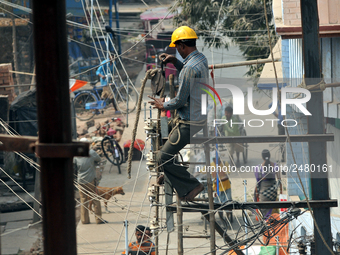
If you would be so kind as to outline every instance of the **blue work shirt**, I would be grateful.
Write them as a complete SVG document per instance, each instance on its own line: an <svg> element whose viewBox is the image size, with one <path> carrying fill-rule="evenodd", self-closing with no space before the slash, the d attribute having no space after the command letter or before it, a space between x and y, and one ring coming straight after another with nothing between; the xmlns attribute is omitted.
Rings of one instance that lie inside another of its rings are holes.
<svg viewBox="0 0 340 255"><path fill-rule="evenodd" d="M111 60L107 59L103 61L102 61L100 66L97 70L96 73L97 77L100 73L101 74L105 76L108 74L114 75L114 62L112 63L108 62ZM112 81L109 80L108 82L108 78L104 79L101 77L100 76L100 81L102 86L105 86Z"/></svg>
<svg viewBox="0 0 340 255"><path fill-rule="evenodd" d="M209 74L208 69L208 63L206 57L201 53L196 50L191 53L184 59L183 63L177 59L175 66L178 71L180 71L179 78L179 89L176 97L165 103L163 105L166 110L177 110L178 115L182 120L186 120L199 121L206 119L206 115L201 115L201 95L206 93L201 89L205 87L200 83L208 83Z"/></svg>

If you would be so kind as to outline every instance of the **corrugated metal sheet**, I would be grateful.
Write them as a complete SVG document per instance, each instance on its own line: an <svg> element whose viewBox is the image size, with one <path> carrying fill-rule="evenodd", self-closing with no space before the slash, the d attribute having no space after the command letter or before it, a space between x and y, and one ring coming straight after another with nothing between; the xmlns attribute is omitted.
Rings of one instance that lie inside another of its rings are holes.
<svg viewBox="0 0 340 255"><path fill-rule="evenodd" d="M321 48L322 66L322 70L324 77L326 83L336 82L340 82L340 38L321 38ZM289 70L289 82L292 87L295 87L301 84L304 71L303 71L302 48L302 39L289 39L289 61L290 65ZM340 118L340 88L327 88L324 92L324 113L325 117ZM294 106L295 111L299 112L301 111Z"/></svg>
<svg viewBox="0 0 340 255"><path fill-rule="evenodd" d="M333 126L329 124L327 124L326 129L327 133L333 133L334 135L334 142L327 142L327 162L328 166L331 166L328 174L329 182L330 197L333 198L340 198L340 160L339 156L340 144L340 130ZM340 207L335 207L337 208L331 208L331 213L340 216Z"/></svg>

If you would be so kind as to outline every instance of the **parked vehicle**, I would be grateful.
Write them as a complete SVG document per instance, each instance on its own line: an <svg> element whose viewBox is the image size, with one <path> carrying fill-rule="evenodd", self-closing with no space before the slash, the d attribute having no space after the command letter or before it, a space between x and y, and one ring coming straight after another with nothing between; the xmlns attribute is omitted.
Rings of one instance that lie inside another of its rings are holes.
<svg viewBox="0 0 340 255"><path fill-rule="evenodd" d="M96 86L96 82L91 82L92 90L79 90L75 92L74 105L76 116L79 120L88 120L92 118L97 114L102 114L111 102L111 98L109 96L102 100L101 96L103 91L103 88L108 85L102 86ZM135 88L131 85L118 84L115 80L114 83L109 85L112 90L114 99L119 110L123 113L135 111L138 99L138 94Z"/></svg>
<svg viewBox="0 0 340 255"><path fill-rule="evenodd" d="M121 172L120 165L123 163L124 159L123 152L120 146L114 137L115 132L116 131L109 127L112 122L111 122L103 126L105 127L107 131L107 135L105 136L101 142L101 144L102 150L106 158L113 164L117 166L119 174L121 174ZM112 118L112 121L116 121L116 118Z"/></svg>

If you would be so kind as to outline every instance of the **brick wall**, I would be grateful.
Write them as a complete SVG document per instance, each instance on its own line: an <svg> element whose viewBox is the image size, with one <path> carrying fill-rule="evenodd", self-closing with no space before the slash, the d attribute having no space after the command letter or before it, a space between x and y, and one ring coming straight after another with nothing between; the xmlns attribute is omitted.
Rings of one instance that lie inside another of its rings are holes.
<svg viewBox="0 0 340 255"><path fill-rule="evenodd" d="M283 15L284 25L295 26L301 26L301 21L300 4L300 0L283 0Z"/></svg>
<svg viewBox="0 0 340 255"><path fill-rule="evenodd" d="M12 65L10 64L0 64L0 95L4 95L8 96L8 101L11 103L14 99L16 96L14 89L14 87L7 87L14 84L13 81L13 77L11 72L9 71L12 71Z"/></svg>
<svg viewBox="0 0 340 255"><path fill-rule="evenodd" d="M320 25L335 25L340 24L340 0L318 0L318 7L319 19ZM300 0L282 0L283 16L284 25L291 26L301 26L301 17L300 4Z"/></svg>

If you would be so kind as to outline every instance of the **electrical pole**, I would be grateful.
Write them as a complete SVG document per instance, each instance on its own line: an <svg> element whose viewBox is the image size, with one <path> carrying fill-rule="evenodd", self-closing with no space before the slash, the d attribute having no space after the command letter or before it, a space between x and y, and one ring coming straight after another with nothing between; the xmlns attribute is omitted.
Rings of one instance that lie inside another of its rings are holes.
<svg viewBox="0 0 340 255"><path fill-rule="evenodd" d="M321 66L321 61L319 45L319 22L317 0L301 0L302 41L303 43L303 56L306 84L307 85L318 84L321 80L322 75ZM332 240L330 218L330 208L314 208L313 211L315 217L314 230L316 254L331 254L326 244L332 249ZM324 134L323 92L316 92L312 94L310 101L307 104L307 109L312 115L308 117L308 134ZM327 172L319 171L310 172L311 176L312 200L325 200L329 199L328 176ZM309 164L322 167L326 162L326 144L325 140L320 142L309 142ZM325 240L322 240L316 226L316 222Z"/></svg>
<svg viewBox="0 0 340 255"><path fill-rule="evenodd" d="M55 255L64 254L73 255L77 254L74 188L73 184L74 174L72 160L73 155L79 154L82 149L72 146L71 122L69 88L68 55L66 21L66 5L65 0L56 1L34 0L32 2L36 69L38 126L39 130L39 141L35 146L35 151L40 158L41 170L41 185L44 255Z"/></svg>
<svg viewBox="0 0 340 255"><path fill-rule="evenodd" d="M120 55L122 53L121 42L120 32L119 19L119 13L117 0L114 0L115 13L116 23L116 27L117 31L116 32L118 47L118 54Z"/></svg>

